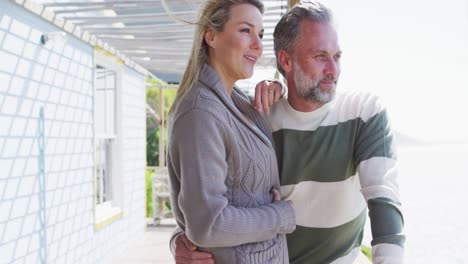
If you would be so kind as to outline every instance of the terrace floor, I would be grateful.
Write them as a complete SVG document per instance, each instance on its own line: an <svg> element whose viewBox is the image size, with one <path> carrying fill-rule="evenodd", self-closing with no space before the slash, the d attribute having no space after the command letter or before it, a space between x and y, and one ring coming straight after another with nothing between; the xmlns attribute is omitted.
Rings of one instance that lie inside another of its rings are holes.
<svg viewBox="0 0 468 264"><path fill-rule="evenodd" d="M150 221L147 226L145 234L143 238L131 242L125 253L111 260L111 264L164 264L171 264L175 263L169 249L168 242L175 227L175 221L172 219L162 219L160 225L156 226Z"/></svg>

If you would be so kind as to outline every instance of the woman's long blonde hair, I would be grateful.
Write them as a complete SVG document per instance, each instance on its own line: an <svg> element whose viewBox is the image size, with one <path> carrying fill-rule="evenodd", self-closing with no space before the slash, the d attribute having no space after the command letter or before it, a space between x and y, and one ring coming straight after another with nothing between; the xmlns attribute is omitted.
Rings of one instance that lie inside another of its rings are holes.
<svg viewBox="0 0 468 264"><path fill-rule="evenodd" d="M175 100L171 108L169 113L172 113L179 101L192 89L199 78L201 70L204 64L208 63L208 47L204 39L205 34L208 29L219 32L223 31L224 26L229 19L230 11L231 6L242 4L250 4L256 7L263 15L264 9L263 2L260 0L207 0L206 4L200 12L197 23L194 23L196 27L193 45L188 63L181 80L176 96Z"/></svg>

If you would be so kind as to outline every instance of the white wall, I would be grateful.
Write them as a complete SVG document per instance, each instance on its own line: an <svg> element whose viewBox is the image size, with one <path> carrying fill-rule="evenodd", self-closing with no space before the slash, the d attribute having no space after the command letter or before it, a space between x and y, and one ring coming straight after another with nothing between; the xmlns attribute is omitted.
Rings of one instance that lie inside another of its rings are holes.
<svg viewBox="0 0 468 264"><path fill-rule="evenodd" d="M47 263L103 263L114 254L119 254L126 244L143 233L145 221L145 188L144 184L145 154L145 90L143 77L132 70L125 70L121 100L122 112L122 157L124 204L124 216L95 232L94 228L93 121L93 48L70 36L66 37L64 43L57 42L44 45L40 43L40 34L59 30L38 17L6 1L1 1L0 7L0 263L40 263L39 249L46 247ZM40 228L39 221L38 148L37 140L39 110L44 106L45 120L46 229L47 243L41 244L39 233Z"/></svg>

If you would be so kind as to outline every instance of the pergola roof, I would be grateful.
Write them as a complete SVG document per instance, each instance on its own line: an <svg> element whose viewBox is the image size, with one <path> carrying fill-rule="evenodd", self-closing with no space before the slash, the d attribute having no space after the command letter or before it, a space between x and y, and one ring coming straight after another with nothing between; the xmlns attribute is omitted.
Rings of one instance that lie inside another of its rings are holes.
<svg viewBox="0 0 468 264"><path fill-rule="evenodd" d="M159 78L171 82L178 82L187 62L192 43L194 27L180 20L195 22L200 7L206 0L32 0L42 6L45 11L53 14L55 18L62 20L79 28L85 33L96 39L96 45L102 44L105 49L116 50L126 61L130 60L136 64L141 66ZM264 52L258 63L259 66L270 67L275 67L272 37L274 26L287 8L287 0L264 0L265 10L264 19L265 35L263 40Z"/></svg>

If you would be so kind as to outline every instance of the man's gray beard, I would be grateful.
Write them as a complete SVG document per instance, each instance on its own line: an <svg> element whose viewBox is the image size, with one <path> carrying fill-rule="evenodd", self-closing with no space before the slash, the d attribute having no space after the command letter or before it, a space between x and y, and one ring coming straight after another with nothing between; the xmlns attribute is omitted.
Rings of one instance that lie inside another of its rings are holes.
<svg viewBox="0 0 468 264"><path fill-rule="evenodd" d="M293 76L297 94L301 97L309 101L313 102L322 103L324 104L329 102L334 99L336 92L336 80L332 77L328 77L313 79L307 76L303 71L299 64L294 61L294 71ZM320 87L320 82L324 80L328 80L332 78L335 82L335 86L328 91L323 91Z"/></svg>

